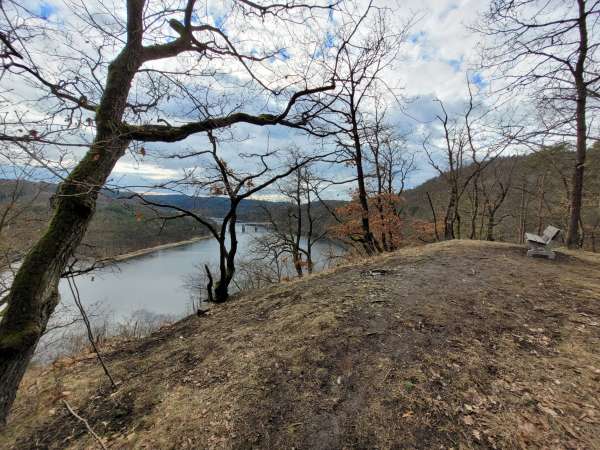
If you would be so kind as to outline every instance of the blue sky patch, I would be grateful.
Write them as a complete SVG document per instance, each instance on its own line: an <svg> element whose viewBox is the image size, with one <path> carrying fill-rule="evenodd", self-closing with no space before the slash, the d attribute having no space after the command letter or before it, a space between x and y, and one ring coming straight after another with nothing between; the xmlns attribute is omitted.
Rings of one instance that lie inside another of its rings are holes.
<svg viewBox="0 0 600 450"><path fill-rule="evenodd" d="M224 24L226 20L226 16L224 15L220 16L215 17L214 21L216 28L217 28L222 31L226 31L224 29Z"/></svg>
<svg viewBox="0 0 600 450"><path fill-rule="evenodd" d="M462 55L460 59L451 59L446 62L452 67L452 68L454 72L458 72L462 69L461 68L463 62L463 58Z"/></svg>
<svg viewBox="0 0 600 450"><path fill-rule="evenodd" d="M48 3L44 2L43 2L39 4L39 9L38 16L44 20L48 20L52 14L56 11L56 7Z"/></svg>
<svg viewBox="0 0 600 450"><path fill-rule="evenodd" d="M324 44L326 48L333 48L335 44L335 39L332 33L328 31L326 34L326 38L325 39Z"/></svg>
<svg viewBox="0 0 600 450"><path fill-rule="evenodd" d="M290 59L289 53L288 53L287 49L284 48L279 50L279 55L281 59L285 61L286 60Z"/></svg>
<svg viewBox="0 0 600 450"><path fill-rule="evenodd" d="M484 87L487 83L487 82L481 73L477 72L474 72L470 77L470 81L474 84L479 87Z"/></svg>
<svg viewBox="0 0 600 450"><path fill-rule="evenodd" d="M426 35L427 34L423 31L419 31L419 32L411 34L408 37L408 41L411 43L415 44L423 40L423 39Z"/></svg>

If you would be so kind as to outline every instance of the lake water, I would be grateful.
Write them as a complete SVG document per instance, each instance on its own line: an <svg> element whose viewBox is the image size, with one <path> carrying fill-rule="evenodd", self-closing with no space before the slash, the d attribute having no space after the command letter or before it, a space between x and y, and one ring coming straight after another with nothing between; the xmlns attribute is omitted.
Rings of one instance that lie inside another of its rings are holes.
<svg viewBox="0 0 600 450"><path fill-rule="evenodd" d="M191 297L195 294L189 287L189 279L203 270L204 263L215 268L212 273L216 272L219 252L217 242L213 239L204 239L190 244L159 250L120 262L115 266L76 277L76 284L83 304L88 312L96 321L100 320L113 324L126 321L143 310L144 317L169 316L173 318L179 318L193 312ZM236 260L243 261L253 256L252 244L256 237L264 236L268 231L262 228L243 224L238 224L238 249ZM62 280L60 286L61 302L51 322L55 324L74 320L80 315L75 308L72 295L66 280ZM313 258L315 262L315 271L321 270L345 252L341 247L329 241L321 241L313 246ZM40 346L46 354L61 353L53 341L66 329L60 328L44 337ZM69 331L77 327L70 326Z"/></svg>

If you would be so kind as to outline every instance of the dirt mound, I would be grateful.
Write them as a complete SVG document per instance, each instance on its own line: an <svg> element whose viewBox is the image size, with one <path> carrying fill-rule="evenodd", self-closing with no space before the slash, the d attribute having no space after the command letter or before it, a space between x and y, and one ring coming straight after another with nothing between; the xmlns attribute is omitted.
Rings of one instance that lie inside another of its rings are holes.
<svg viewBox="0 0 600 450"><path fill-rule="evenodd" d="M188 318L140 342L131 343L105 356L120 385L113 393L92 359L46 371L42 376L33 369L24 382L0 448L92 448L97 445L83 423L70 414L61 400L66 399L110 448L482 448L600 448L600 257L583 253L563 254L555 261L525 258L525 250L513 245L458 241L406 250L296 282L283 284L247 295L211 310L206 316Z"/></svg>

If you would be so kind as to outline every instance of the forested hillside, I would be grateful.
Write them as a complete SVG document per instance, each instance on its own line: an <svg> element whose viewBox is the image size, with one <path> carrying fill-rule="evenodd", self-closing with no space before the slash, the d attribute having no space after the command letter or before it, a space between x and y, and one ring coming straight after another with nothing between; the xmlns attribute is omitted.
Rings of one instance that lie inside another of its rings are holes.
<svg viewBox="0 0 600 450"><path fill-rule="evenodd" d="M84 239L77 252L84 256L107 257L167 243L175 242L206 235L206 230L193 221L187 220L160 220L153 211L136 200L119 199L112 195L100 195L97 207L97 212L93 219ZM50 218L52 197L56 189L54 184L7 180L0 180L0 216L4 222L0 227L3 246L15 251L23 251L40 236L46 227Z"/></svg>
<svg viewBox="0 0 600 450"><path fill-rule="evenodd" d="M524 155L498 157L476 173L479 168L474 164L465 164L463 168L455 171L456 185L464 189L458 203L458 215L453 227L456 238L469 238L522 243L526 231L540 234L546 226L552 224L566 231L569 215L569 197L571 182L571 173L576 153L565 147L553 147ZM404 195L404 210L407 215L430 221L434 220L433 205L439 238L443 238L444 220L448 212L454 178L448 170L444 175L438 176L413 189L406 191ZM600 170L600 145L588 149L584 187L584 206L582 214L583 244L586 249L596 251L600 248L599 234L600 230L600 181L597 175Z"/></svg>
<svg viewBox="0 0 600 450"><path fill-rule="evenodd" d="M163 220L177 214L172 210L150 207L137 198L129 199L127 194L105 191L99 198L98 209L84 240L79 249L80 255L105 257L112 256L158 245L187 240L194 237L205 236L209 233L201 224L188 218L179 218L175 220ZM55 184L10 180L0 180L0 219L0 230L6 230L2 236L5 245L13 249L22 249L39 236L46 226L50 217L52 196L57 188ZM144 195L144 199L167 204L188 210L210 219L218 219L224 217L229 210L230 199L222 197L199 197L183 195ZM254 222L285 221L289 212L289 204L285 202L276 202L250 199L246 199L240 203L237 212L237 220L243 222ZM320 219L315 225L316 232L324 233L333 220L331 216L321 203L318 202L311 206L316 210L312 213ZM345 202L334 201L328 203L329 208L334 208Z"/></svg>

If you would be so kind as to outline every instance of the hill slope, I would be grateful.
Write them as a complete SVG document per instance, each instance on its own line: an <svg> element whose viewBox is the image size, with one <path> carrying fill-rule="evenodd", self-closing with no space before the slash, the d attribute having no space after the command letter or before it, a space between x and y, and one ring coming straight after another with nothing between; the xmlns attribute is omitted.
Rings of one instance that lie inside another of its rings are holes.
<svg viewBox="0 0 600 450"><path fill-rule="evenodd" d="M81 255L102 257L113 256L155 246L208 235L208 230L197 222L189 218L164 221L150 208L137 199L127 199L128 194L121 194L104 190L98 199L97 209L83 242L78 251ZM51 215L51 199L58 185L48 183L8 180L0 179L0 220L11 203L12 196L16 193L17 203L14 209L20 212L10 225L10 232L3 233L0 225L0 245L3 238L11 249L25 251L29 245L37 240L46 227ZM145 195L148 200L161 204L176 206L194 211L201 216L208 218L223 218L229 210L229 199L220 197L194 197L183 195ZM269 218L264 209L270 209L274 218L287 217L285 209L289 207L289 203L249 199L245 199L238 206L237 221L266 222ZM313 217L317 218L315 226L315 233L321 233L331 222L329 214L321 203L314 203L313 208ZM337 201L328 201L328 207L333 208L344 203ZM162 209L162 216L173 216L173 210Z"/></svg>
<svg viewBox="0 0 600 450"><path fill-rule="evenodd" d="M187 240L193 237L205 236L209 231L190 219L164 222L156 219L155 213L135 199L117 199L110 193L105 191L98 199L97 208L83 242L78 249L78 253L85 256L107 257L168 243ZM55 184L30 182L19 180L18 184L13 180L0 180L0 217L10 208L14 208L8 213L8 217L15 216L4 228L0 227L0 253L4 242L11 252L25 252L41 235L45 230L51 217L51 199L57 188ZM14 194L16 198L16 204L10 203Z"/></svg>
<svg viewBox="0 0 600 450"><path fill-rule="evenodd" d="M48 370L42 375L32 369L22 387L0 448L91 448L95 444L82 423L69 414L61 400L66 398L110 448L585 448L600 448L600 258L591 254L561 255L554 261L526 259L523 248L507 244L457 241L410 249L293 283L283 284L249 294L214 309L202 317L190 317L140 342L129 342L105 356L121 387L112 395L94 360L89 358Z"/></svg>

